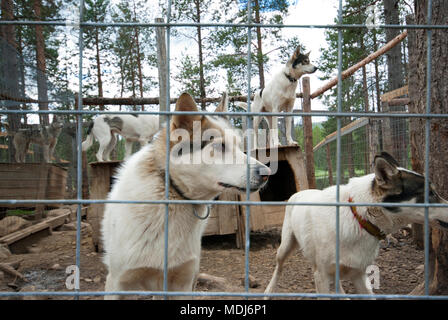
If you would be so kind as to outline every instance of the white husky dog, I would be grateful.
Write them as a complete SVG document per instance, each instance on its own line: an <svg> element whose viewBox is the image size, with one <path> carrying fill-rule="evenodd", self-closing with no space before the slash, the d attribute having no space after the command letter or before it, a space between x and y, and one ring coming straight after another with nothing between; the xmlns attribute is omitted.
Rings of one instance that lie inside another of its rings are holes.
<svg viewBox="0 0 448 320"><path fill-rule="evenodd" d="M423 223L425 210L421 207L387 207L341 206L340 211L340 278L351 280L357 292L363 294L373 294L371 286L366 274L366 268L373 263L378 254L380 240L386 235L394 232L412 222ZM316 289L317 293L330 293L330 286L333 281L336 267L335 250L336 209L330 206L287 206L282 231L281 244L277 251L275 271L265 293L270 293L274 291L285 260L295 248L300 247L306 259L312 264ZM424 202L424 177L417 173L398 167L398 163L388 153L384 152L374 158L374 174L351 179L347 185L340 186L340 202L377 203L400 203L407 204ZM305 190L297 193L290 198L289 202L332 202L336 200L336 186L321 190ZM433 207L429 209L429 219L432 227L448 227L448 209ZM429 203L446 203L431 186L429 196ZM344 292L339 282L340 293Z"/></svg>
<svg viewBox="0 0 448 320"><path fill-rule="evenodd" d="M92 145L95 138L100 144L99 149L96 155L98 161L109 161L111 152L117 143L116 134L120 134L125 140L125 160L131 155L133 142L139 142L141 146L145 145L152 140L153 136L159 129L159 117L156 115L138 115L124 114L122 115L99 115L90 125L87 132L87 138L82 144L82 151L87 151Z"/></svg>
<svg viewBox="0 0 448 320"><path fill-rule="evenodd" d="M166 144L166 129L162 129L155 137L153 141L126 161L119 171L108 199L113 200L165 200L165 165L166 153L170 152L169 178L170 182L169 197L174 200L212 200L225 190L231 189L246 192L246 165L247 157L240 148L240 137L224 117L194 115L173 115L170 125L170 145L168 151ZM106 291L135 290L153 290L158 291L163 289L165 205L147 204L122 204L108 203L105 207L102 229L105 251L104 262L107 266L108 274L105 287ZM209 209L206 205L169 204L168 241L168 291L193 291L199 268L202 235L207 221L197 218L206 216ZM254 158L250 158L250 191L256 191L266 183L270 170ZM176 102L176 111L198 111L196 104L190 95L183 93ZM236 161L227 163L217 156L215 163L192 163L191 159L199 155L199 158L217 154L229 155ZM217 111L227 111L227 95L225 95ZM106 298L116 298L114 295Z"/></svg>
<svg viewBox="0 0 448 320"><path fill-rule="evenodd" d="M275 147L279 145L278 133L277 116L269 116L268 112L292 112L296 98L296 91L298 83L298 79L305 74L310 74L319 69L310 62L309 56L310 52L302 54L299 46L281 70L280 69L266 85L266 87L259 90L255 93L253 103L251 109L252 112L267 112L265 117L268 123L270 131L270 146ZM288 146L298 144L291 138L292 116L285 117L286 137ZM258 129L262 117L258 116L254 116L253 129L254 127L254 148L258 147L257 137ZM243 102L238 102L237 105L247 110L247 104Z"/></svg>

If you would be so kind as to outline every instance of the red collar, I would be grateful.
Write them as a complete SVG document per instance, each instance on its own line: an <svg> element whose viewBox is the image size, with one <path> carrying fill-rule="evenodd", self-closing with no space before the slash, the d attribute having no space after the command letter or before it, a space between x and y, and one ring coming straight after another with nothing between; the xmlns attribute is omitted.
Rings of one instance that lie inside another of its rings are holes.
<svg viewBox="0 0 448 320"><path fill-rule="evenodd" d="M358 222L361 228L365 230L370 234L381 240L386 238L386 234L379 228L375 225L366 219L365 219L358 214L356 206L350 206L351 211L353 215ZM349 197L348 202L352 203L353 202L354 202L352 197Z"/></svg>

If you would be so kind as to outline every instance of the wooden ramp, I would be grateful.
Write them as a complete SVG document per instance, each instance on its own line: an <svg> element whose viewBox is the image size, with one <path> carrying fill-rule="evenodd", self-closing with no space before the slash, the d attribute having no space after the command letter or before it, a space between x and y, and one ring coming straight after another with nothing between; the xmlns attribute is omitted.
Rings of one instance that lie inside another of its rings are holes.
<svg viewBox="0 0 448 320"><path fill-rule="evenodd" d="M5 244L10 247L21 241L38 234L47 233L45 234L50 234L53 229L65 224L67 219L75 220L77 212L76 205L69 208L64 208L52 210L47 213L55 212L53 213L59 212L59 214L50 217L38 223L28 227L11 233L7 235L0 238L0 244ZM87 207L83 207L81 211L82 216L85 216L87 213Z"/></svg>

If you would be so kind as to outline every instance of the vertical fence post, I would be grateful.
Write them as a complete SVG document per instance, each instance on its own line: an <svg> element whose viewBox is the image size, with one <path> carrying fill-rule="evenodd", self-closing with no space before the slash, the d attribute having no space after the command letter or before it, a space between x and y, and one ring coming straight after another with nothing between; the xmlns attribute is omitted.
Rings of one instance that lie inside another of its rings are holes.
<svg viewBox="0 0 448 320"><path fill-rule="evenodd" d="M159 105L160 111L168 111L168 103L166 94L167 90L167 81L166 46L166 42L165 27L157 27L156 30L157 52L158 66L159 90ZM159 127L160 129L165 121L165 117L159 114ZM164 23L163 18L156 18L155 21L157 23Z"/></svg>
<svg viewBox="0 0 448 320"><path fill-rule="evenodd" d="M313 144L312 121L311 116L303 116L304 132L304 139L306 164L306 168L308 180L309 188L312 189L316 188L315 173L314 161ZM310 84L310 80L309 77L304 77L302 80L303 102L303 112L311 112Z"/></svg>

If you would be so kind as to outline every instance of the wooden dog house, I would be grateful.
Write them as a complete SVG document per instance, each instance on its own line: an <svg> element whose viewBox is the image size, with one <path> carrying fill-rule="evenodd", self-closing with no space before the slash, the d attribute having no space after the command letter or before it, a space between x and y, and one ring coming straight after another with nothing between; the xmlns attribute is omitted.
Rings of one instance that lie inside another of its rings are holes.
<svg viewBox="0 0 448 320"><path fill-rule="evenodd" d="M0 199L8 200L10 199L25 200L48 199L66 199L67 169L55 164L45 163L0 163ZM34 204L10 204L1 206L11 208L26 207L31 208L37 206ZM58 207L61 205L53 204L46 207Z"/></svg>
<svg viewBox="0 0 448 320"><path fill-rule="evenodd" d="M251 194L251 201L287 201L292 194L308 188L305 166L301 149L297 146L281 146L275 149L258 149L253 151L253 156L270 167L276 169L266 185L261 191ZM234 205L213 205L204 235L214 235L237 234L237 247L242 247L244 243L246 206ZM122 161L90 162L90 199L106 199L111 186L115 172ZM275 206L254 206L250 208L251 231L257 231L276 226L282 226L285 206L281 205ZM100 224L103 216L104 204L92 204L88 211L88 220L93 229L93 241L98 251L102 251L102 245L100 239ZM246 199L244 195L239 195L229 192L224 192L218 200L235 201L242 201ZM266 163L269 158L270 164Z"/></svg>

